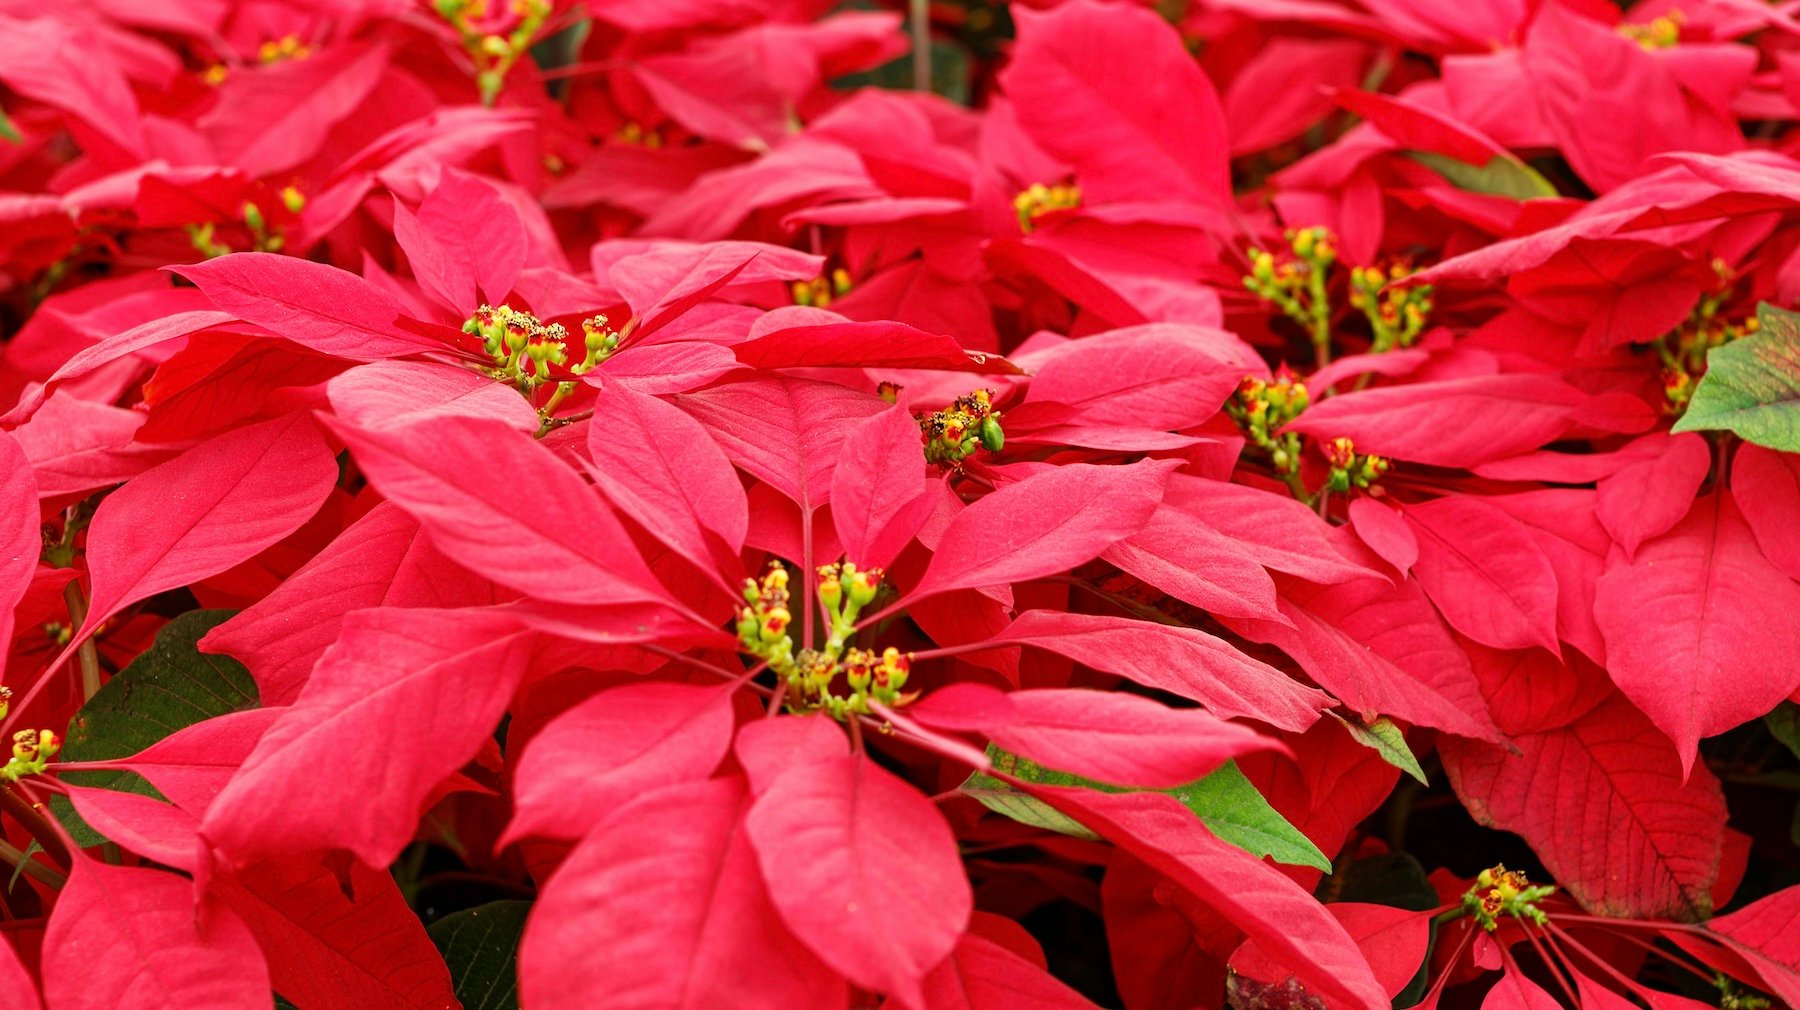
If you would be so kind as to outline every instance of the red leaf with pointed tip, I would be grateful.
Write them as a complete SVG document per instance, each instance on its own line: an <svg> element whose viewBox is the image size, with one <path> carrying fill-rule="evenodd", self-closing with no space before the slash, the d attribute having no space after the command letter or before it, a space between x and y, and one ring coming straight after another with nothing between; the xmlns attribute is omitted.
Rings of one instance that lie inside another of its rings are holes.
<svg viewBox="0 0 1800 1010"><path fill-rule="evenodd" d="M1150 200L1224 201L1230 197L1227 129L1217 94L1170 25L1150 11L1130 4L1104 4L1080 0L1044 13L1023 9L1017 13L1019 39L1001 81L1022 127L1039 146L1074 169L1089 201Z"/></svg>
<svg viewBox="0 0 1800 1010"><path fill-rule="evenodd" d="M1161 873L1172 883L1200 899L1246 933L1315 992L1361 1010L1385 1010L1391 1003L1354 941L1315 899L1281 872L1243 850L1217 839L1180 801L1162 792L1105 793L1084 789L1029 787L1032 793Z"/></svg>
<svg viewBox="0 0 1800 1010"><path fill-rule="evenodd" d="M831 478L832 520L847 559L865 569L889 565L911 541L935 506L934 483L927 476L919 425L905 407L897 405L860 423L850 432Z"/></svg>
<svg viewBox="0 0 1800 1010"><path fill-rule="evenodd" d="M1390 997L1397 997L1407 986L1424 963L1432 932L1431 922L1436 910L1416 911L1386 905L1351 902L1333 902L1324 905L1325 910L1338 920L1365 955L1377 979ZM1275 961L1254 941L1249 941L1229 958L1232 972L1266 983L1278 983L1292 973Z"/></svg>
<svg viewBox="0 0 1800 1010"><path fill-rule="evenodd" d="M389 64L386 46L341 45L328 47L307 59L284 60L260 66L244 66L228 76L219 89L219 99L196 124L218 149L218 164L236 167L253 177L270 176L296 168L314 157L327 142L334 127L357 109L375 88Z"/></svg>
<svg viewBox="0 0 1800 1010"><path fill-rule="evenodd" d="M371 866L387 866L412 837L422 807L433 788L475 756L498 722L532 658L533 636L512 615L491 610L415 610L390 608L356 612L345 619L341 638L323 655L298 700L266 731L239 771L207 810L202 829L211 845L239 865L271 856L344 848Z"/></svg>
<svg viewBox="0 0 1800 1010"><path fill-rule="evenodd" d="M0 938L0 991L6 992L19 1002L17 1010L41 1010L42 1006L34 979L21 961L17 952L10 942Z"/></svg>
<svg viewBox="0 0 1800 1010"><path fill-rule="evenodd" d="M90 374L113 362L162 343L232 322L234 316L225 312L195 310L176 313L144 322L116 335L84 348L72 355L38 388L21 397L19 402L0 419L6 424L20 424L39 410L52 392L60 385Z"/></svg>
<svg viewBox="0 0 1800 1010"><path fill-rule="evenodd" d="M1763 715L1800 686L1800 666L1771 662L1771 657L1800 656L1800 587L1764 558L1747 523L1728 496L1714 493L1697 501L1673 531L1643 543L1631 563L1611 564L1599 579L1593 611L1606 640L1607 663L1616 684L1676 744L1684 770L1693 766L1699 740Z"/></svg>
<svg viewBox="0 0 1800 1010"><path fill-rule="evenodd" d="M460 313L472 313L479 301L498 304L506 300L526 263L528 248L526 231L515 208L488 183L469 173L447 169L414 215L397 203L395 210L395 237L407 256L415 277L449 308Z"/></svg>
<svg viewBox="0 0 1800 1010"><path fill-rule="evenodd" d="M338 375L327 384L327 396L336 415L361 428L377 429L448 417L472 417L492 419L527 434L534 434L540 426L540 418L529 402L514 389L477 372L443 364L406 361L370 362Z"/></svg>
<svg viewBox="0 0 1800 1010"><path fill-rule="evenodd" d="M838 723L827 718L781 719L753 721L738 730L732 754L746 772L753 795L760 796L788 769L847 755L849 743Z"/></svg>
<svg viewBox="0 0 1800 1010"><path fill-rule="evenodd" d="M11 435L0 431L0 676L6 671L6 647L12 640L15 608L23 597L35 573L42 544L37 488L32 467L23 450Z"/></svg>
<svg viewBox="0 0 1800 1010"><path fill-rule="evenodd" d="M208 335L190 339L188 345L165 361L142 389L149 416L134 437L144 443L179 443L212 436L254 421L278 417L300 407L310 407L318 398L316 386L342 372L346 365L340 360L307 351L285 340Z"/></svg>
<svg viewBox="0 0 1800 1010"><path fill-rule="evenodd" d="M589 471L601 491L623 512L704 571L718 570L710 543L714 539L734 553L742 549L749 526L749 511L743 487L729 460L700 423L668 402L611 383L597 395L595 412L606 421L589 428L587 444L592 463Z"/></svg>
<svg viewBox="0 0 1800 1010"><path fill-rule="evenodd" d="M1318 720L1318 713L1332 703L1327 696L1238 651L1224 641L1199 630L1110 616L1032 610L1021 614L1005 631L982 643L988 645L1028 645L1050 651L1105 672L1197 701L1220 718L1254 718L1283 729L1302 730Z"/></svg>
<svg viewBox="0 0 1800 1010"><path fill-rule="evenodd" d="M871 395L821 382L783 377L732 383L677 398L677 405L694 417L712 433L733 463L781 492L808 513L829 501L832 474L855 422L887 409L889 405Z"/></svg>
<svg viewBox="0 0 1800 1010"><path fill-rule="evenodd" d="M1040 472L988 495L958 514L946 529L928 567L906 598L914 601L937 593L1023 581L1063 572L1098 556L1111 544L1137 533L1148 521L1160 501L1172 467L1168 461L1148 460L1123 467L1071 464Z"/></svg>
<svg viewBox="0 0 1800 1010"><path fill-rule="evenodd" d="M964 349L954 337L926 332L899 321L845 322L782 327L733 346L732 351L743 364L762 369L822 367L897 368L1017 375L1021 371L1002 356Z"/></svg>
<svg viewBox="0 0 1800 1010"><path fill-rule="evenodd" d="M744 825L781 918L820 960L859 986L884 992L909 1005L920 1006L922 980L950 954L968 924L973 900L952 833L932 803L910 786L862 755L835 758L787 771L753 803Z"/></svg>
<svg viewBox="0 0 1800 1010"><path fill-rule="evenodd" d="M64 783L68 797L83 820L109 840L138 855L173 868L194 872L200 853L199 821L196 816L172 804L136 793L100 788L85 788Z"/></svg>
<svg viewBox="0 0 1800 1010"><path fill-rule="evenodd" d="M1643 441L1655 439L1661 442L1652 456L1624 467L1598 480L1595 503L1598 519L1629 557L1634 555L1643 541L1669 531L1685 516L1711 468L1712 452L1704 437L1694 432L1669 436L1647 436Z"/></svg>
<svg viewBox="0 0 1800 1010"><path fill-rule="evenodd" d="M1753 532L1762 552L1769 561L1792 578L1800 579L1800 525L1791 521L1793 516L1800 513L1800 456L1790 453L1780 453L1749 443L1739 445L1732 462L1731 495Z"/></svg>
<svg viewBox="0 0 1800 1010"><path fill-rule="evenodd" d="M741 779L714 779L659 789L599 820L544 887L524 934L519 953L519 986L524 1003L536 1006L603 1007L609 1010L705 1010L725 1006L759 1010L835 1010L845 1005L845 983L811 955L781 922L766 890L742 815L747 802ZM780 887L790 884L786 873L774 878Z"/></svg>
<svg viewBox="0 0 1800 1010"><path fill-rule="evenodd" d="M252 1007L269 1000L269 973L246 924L216 900L203 899L196 910L192 883L179 875L150 869L118 867L83 858L72 869L68 885L61 891L45 935L42 971L46 1004L58 1010L116 1010L127 1007L149 1010L191 1010L196 1007Z"/></svg>
<svg viewBox="0 0 1800 1010"><path fill-rule="evenodd" d="M1177 474L1172 477L1163 503L1173 521L1205 524L1233 540L1266 568L1322 584L1337 584L1378 574L1375 570L1348 557L1331 542L1331 528L1311 508L1287 495L1227 482Z"/></svg>
<svg viewBox="0 0 1800 1010"><path fill-rule="evenodd" d="M336 872L315 861L289 859L248 867L233 875L215 875L208 885L245 921L267 961L272 986L299 1007L380 1007L398 1010L456 1010L447 965L387 870L370 868L351 860L343 882ZM269 998L267 984L257 1002L237 1005L258 1006ZM189 895L184 900L191 906L192 885L182 882Z"/></svg>
<svg viewBox="0 0 1800 1010"><path fill-rule="evenodd" d="M1556 1010L1562 1005L1545 990L1516 970L1507 970L1483 999L1481 1006L1482 1010Z"/></svg>
<svg viewBox="0 0 1800 1010"><path fill-rule="evenodd" d="M1706 930L1726 938L1732 949L1744 955L1773 992L1791 1003L1800 995L1800 887L1789 887L1706 923Z"/></svg>
<svg viewBox="0 0 1800 1010"><path fill-rule="evenodd" d="M818 275L823 263L821 258L785 248L753 242L714 242L702 244L668 242L616 261L605 272L640 321L637 333L641 338L730 283L806 280Z"/></svg>
<svg viewBox="0 0 1800 1010"><path fill-rule="evenodd" d="M197 816L203 813L249 756L264 733L286 710L278 708L257 708L222 715L184 727L133 756L113 762L140 774L180 808Z"/></svg>
<svg viewBox="0 0 1800 1010"><path fill-rule="evenodd" d="M364 516L261 600L209 631L199 644L202 651L227 654L243 663L256 681L262 706L286 706L297 697L318 658L337 638L345 616L352 611L377 607L450 607L500 602L495 586L437 552L414 519L394 504L384 502Z"/></svg>
<svg viewBox="0 0 1800 1010"><path fill-rule="evenodd" d="M1045 970L999 943L970 932L959 941L949 960L927 976L923 985L924 1010L1097 1010L1097 1006Z"/></svg>
<svg viewBox="0 0 1800 1010"><path fill-rule="evenodd" d="M443 352L448 349L437 341L407 332L395 325L402 312L399 304L383 291L347 271L289 256L266 253L238 253L170 269L193 282L218 308L248 322L255 323L310 350L358 361L371 361L425 352Z"/></svg>
<svg viewBox="0 0 1800 1010"><path fill-rule="evenodd" d="M0 14L0 79L18 94L80 119L105 139L103 148L114 145L133 156L143 156L146 144L144 118L119 59L98 57L105 50L94 28L77 29L90 23L85 19L46 16L18 19ZM22 12L52 14L45 9L11 8Z"/></svg>
<svg viewBox="0 0 1800 1010"><path fill-rule="evenodd" d="M1225 760L1258 750L1283 749L1279 741L1197 709L1172 709L1156 701L1131 694L1078 689L1033 690L1005 693L978 683L959 683L940 688L907 710L913 719L932 729L978 731L1005 749L1052 768L1115 785L1166 789L1189 784L1217 769Z"/></svg>
<svg viewBox="0 0 1800 1010"><path fill-rule="evenodd" d="M128 605L167 590L183 587L241 564L291 534L316 513L339 478L334 455L314 422L302 412L220 435L142 474L105 499L96 511L87 536L86 557L92 584L90 607L81 638Z"/></svg>
<svg viewBox="0 0 1800 1010"><path fill-rule="evenodd" d="M1561 639L1597 661L1604 660L1604 642L1593 612L1596 582L1605 569L1613 543L1593 512L1594 491L1550 489L1540 491L1487 498L1487 502L1508 513L1527 529L1551 563L1557 577L1558 632Z"/></svg>
<svg viewBox="0 0 1800 1010"><path fill-rule="evenodd" d="M1248 547L1203 523L1193 521L1187 512L1173 505L1170 499L1180 493L1173 482L1169 493L1144 528L1125 541L1110 546L1100 557L1109 563L1184 602L1216 614L1279 620L1274 581Z"/></svg>
<svg viewBox="0 0 1800 1010"><path fill-rule="evenodd" d="M1451 467L1473 466L1526 452L1559 438L1573 423L1584 397L1579 390L1551 376L1537 373L1480 376L1373 388L1319 400L1283 429L1325 439L1351 437L1357 452L1377 454L1405 461Z"/></svg>
<svg viewBox="0 0 1800 1010"><path fill-rule="evenodd" d="M1233 359L1238 341L1221 331L1170 324L1152 324L1084 338L1059 349L1035 371L1025 402L1060 403L1073 409L1075 423L1104 426L1128 426L1175 431L1198 425L1214 415L1246 375L1245 365Z"/></svg>
<svg viewBox="0 0 1800 1010"><path fill-rule="evenodd" d="M1681 764L1667 740L1624 698L1616 696L1563 728L1511 737L1516 754L1495 745L1441 736L1438 745L1452 784L1477 822L1524 836L1562 888L1595 913L1620 917L1696 919L1710 910L1710 888L1718 872L1726 811L1718 782L1702 765L1684 783Z"/></svg>
<svg viewBox="0 0 1800 1010"><path fill-rule="evenodd" d="M1285 586L1279 604L1287 623L1226 619L1225 626L1251 640L1275 645L1291 656L1314 681L1341 700L1350 710L1369 722L1382 714L1484 740L1499 738L1481 703L1469 664L1414 581L1392 586L1384 580L1370 579L1335 587Z"/></svg>
<svg viewBox="0 0 1800 1010"><path fill-rule="evenodd" d="M1451 626L1479 642L1498 648L1523 648L1536 645L1557 653L1557 580L1553 567L1527 531L1506 513L1474 496L1463 495L1439 498L1406 508L1402 514L1417 537L1419 554L1412 573Z"/></svg>
<svg viewBox="0 0 1800 1010"><path fill-rule="evenodd" d="M1448 156L1471 166L1483 166L1496 157L1509 157L1508 153L1491 139L1453 117L1426 106L1399 97L1372 92L1345 90L1334 95L1335 100L1347 110L1366 120L1377 130L1403 149L1429 151Z"/></svg>
<svg viewBox="0 0 1800 1010"><path fill-rule="evenodd" d="M127 480L175 454L172 449L133 443L134 435L147 421L144 412L114 407L65 394L51 397L27 421L11 433L23 450L36 477L39 498L90 491Z"/></svg>
<svg viewBox="0 0 1800 1010"><path fill-rule="evenodd" d="M529 739L513 762L514 816L499 844L525 837L575 840L611 811L661 787L706 777L716 768L731 746L733 719L728 690L654 681L604 690L556 717Z"/></svg>
<svg viewBox="0 0 1800 1010"><path fill-rule="evenodd" d="M591 605L666 600L664 592L618 520L590 486L538 441L492 420L452 417L406 426L367 431L338 421L332 425L376 488L419 521L438 550L468 568L499 583L542 599Z"/></svg>
<svg viewBox="0 0 1800 1010"><path fill-rule="evenodd" d="M687 392L705 387L722 378L744 370L728 347L702 340L680 340L670 342L635 345L608 358L586 376L587 384L626 386L642 394L659 395Z"/></svg>
<svg viewBox="0 0 1800 1010"><path fill-rule="evenodd" d="M1417 562L1420 550L1418 540L1400 512L1367 497L1359 497L1352 500L1348 507L1348 515L1352 527L1364 544L1403 575Z"/></svg>

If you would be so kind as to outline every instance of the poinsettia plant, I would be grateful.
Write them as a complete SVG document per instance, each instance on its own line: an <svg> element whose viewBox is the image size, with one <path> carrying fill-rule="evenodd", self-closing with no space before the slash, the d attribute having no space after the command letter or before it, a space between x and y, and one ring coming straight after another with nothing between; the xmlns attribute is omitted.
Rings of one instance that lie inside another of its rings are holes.
<svg viewBox="0 0 1800 1010"><path fill-rule="evenodd" d="M1013 1010L1800 1007L1800 23L1791 5L1731 0L1177 0L892 0L401 0L0 3L0 734L0 1006L26 1008Z"/></svg>

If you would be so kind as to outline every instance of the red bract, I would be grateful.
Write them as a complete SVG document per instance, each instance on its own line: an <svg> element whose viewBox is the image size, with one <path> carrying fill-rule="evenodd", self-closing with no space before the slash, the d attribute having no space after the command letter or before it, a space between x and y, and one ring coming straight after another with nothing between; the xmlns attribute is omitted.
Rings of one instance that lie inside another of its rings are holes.
<svg viewBox="0 0 1800 1010"><path fill-rule="evenodd" d="M843 5L823 0L37 3L0 0L0 730L0 1003L6 1008L1015 1010L1765 1008L1800 1001L1800 821L1800 24L1785 4L1481 0L954 0Z"/></svg>

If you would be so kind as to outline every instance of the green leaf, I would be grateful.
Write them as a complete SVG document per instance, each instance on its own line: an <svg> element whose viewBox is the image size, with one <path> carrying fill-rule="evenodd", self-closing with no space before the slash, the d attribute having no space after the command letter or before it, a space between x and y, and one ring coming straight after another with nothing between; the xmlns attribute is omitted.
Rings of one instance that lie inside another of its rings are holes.
<svg viewBox="0 0 1800 1010"><path fill-rule="evenodd" d="M14 144L23 144L23 138L4 110L0 108L0 140L4 140Z"/></svg>
<svg viewBox="0 0 1800 1010"><path fill-rule="evenodd" d="M1773 736L1798 758L1800 758L1800 706L1790 701L1783 701L1779 706L1764 717L1765 724Z"/></svg>
<svg viewBox="0 0 1800 1010"><path fill-rule="evenodd" d="M1382 716L1369 725L1331 713L1343 724L1357 742L1376 751L1385 761L1409 775L1422 784L1429 785L1424 772L1405 741L1403 732L1394 722Z"/></svg>
<svg viewBox="0 0 1800 1010"><path fill-rule="evenodd" d="M1800 315L1763 304L1758 309L1759 330L1732 342L1712 349L1708 354L1708 366L1682 418L1672 427L1673 432L1728 429L1746 440L1779 451L1800 452Z"/></svg>
<svg viewBox="0 0 1800 1010"><path fill-rule="evenodd" d="M7 893L11 893L24 871L23 868L27 860L37 852L42 850L40 843L35 838L28 843L23 853L24 857L16 864L7 884Z"/></svg>
<svg viewBox="0 0 1800 1010"><path fill-rule="evenodd" d="M1314 895L1324 902L1358 902L1378 904L1419 912L1437 908L1442 903L1422 865L1411 855L1404 853L1386 853L1351 861L1339 871L1321 882ZM1428 955L1406 987L1393 999L1395 1008L1413 1007L1423 999L1429 979L1430 945L1436 944L1438 925L1434 920L1429 927Z"/></svg>
<svg viewBox="0 0 1800 1010"><path fill-rule="evenodd" d="M1434 152L1406 151L1406 156L1422 164L1441 175L1454 186L1466 191L1521 200L1558 196L1554 186L1538 172L1517 158L1505 155L1496 156L1483 165L1477 166Z"/></svg>
<svg viewBox="0 0 1800 1010"><path fill-rule="evenodd" d="M493 902L446 916L428 927L428 933L443 955L452 975L456 995L465 1010L518 1010L516 967L517 948L531 902L510 900Z"/></svg>
<svg viewBox="0 0 1800 1010"><path fill-rule="evenodd" d="M1442 903L1421 863L1410 854L1391 852L1350 861L1336 873L1321 882L1315 894L1323 902L1353 902L1379 904L1415 911L1426 911L1437 907Z"/></svg>
<svg viewBox="0 0 1800 1010"><path fill-rule="evenodd" d="M1309 839L1274 809L1231 760L1216 770L1198 781L1168 791L1197 814L1216 836L1258 856L1270 856L1280 863L1311 866L1326 872L1331 870L1331 862Z"/></svg>
<svg viewBox="0 0 1800 1010"><path fill-rule="evenodd" d="M1208 776L1178 788L1162 790L1178 799L1221 839L1259 856L1270 856L1282 863L1311 866L1330 872L1330 861L1308 838L1271 807L1233 762L1227 762ZM1098 837L1085 827L1046 804L992 776L977 771L961 787L961 791L979 801L990 810L1024 824L1059 833L1090 839ZM1137 791L1046 768L990 744L987 751L995 769L1025 781L1044 785L1081 787L1116 793Z"/></svg>
<svg viewBox="0 0 1800 1010"><path fill-rule="evenodd" d="M229 657L198 652L197 640L236 612L228 610L197 610L178 616L160 629L153 644L110 680L82 708L70 721L60 759L68 761L103 761L129 757L185 727L221 715L259 707L258 691L246 668ZM60 776L77 785L118 790L162 798L147 781L130 771L69 772ZM107 840L83 821L64 797L52 797L52 809L81 848Z"/></svg>

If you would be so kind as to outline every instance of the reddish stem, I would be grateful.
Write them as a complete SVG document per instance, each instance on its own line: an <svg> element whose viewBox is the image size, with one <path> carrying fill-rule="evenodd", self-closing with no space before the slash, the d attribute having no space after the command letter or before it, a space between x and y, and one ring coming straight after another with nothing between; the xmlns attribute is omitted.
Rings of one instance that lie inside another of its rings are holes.
<svg viewBox="0 0 1800 1010"><path fill-rule="evenodd" d="M19 795L13 787L0 787L0 808L21 824L37 841L51 858L64 867L70 866L72 857L67 837L60 827L39 812L38 805ZM20 782L15 788L22 791L25 787Z"/></svg>
<svg viewBox="0 0 1800 1010"><path fill-rule="evenodd" d="M1566 957L1560 950L1556 951L1557 957L1552 957L1551 943L1547 934L1542 939L1532 930L1532 924L1524 920L1520 920L1521 929L1544 963L1548 972L1554 977L1573 1008L1580 1008L1582 1004L1571 981L1565 978L1564 971L1567 965L1559 963L1559 959L1566 961Z"/></svg>

